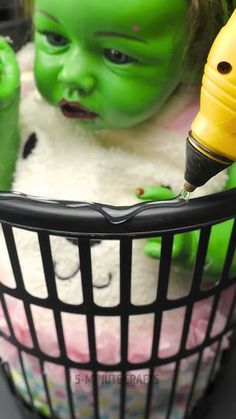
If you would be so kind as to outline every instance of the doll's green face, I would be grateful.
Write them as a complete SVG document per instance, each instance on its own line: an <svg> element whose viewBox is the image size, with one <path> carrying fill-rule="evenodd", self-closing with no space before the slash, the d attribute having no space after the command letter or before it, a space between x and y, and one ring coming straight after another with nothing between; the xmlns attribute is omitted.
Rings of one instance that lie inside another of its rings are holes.
<svg viewBox="0 0 236 419"><path fill-rule="evenodd" d="M35 16L35 38L36 50L35 73L38 89L46 100L60 108L65 117L75 119L81 125L90 129L121 128L135 125L147 119L157 112L179 83L186 43L187 31L186 23L187 7L185 0L109 0L37 0Z"/></svg>

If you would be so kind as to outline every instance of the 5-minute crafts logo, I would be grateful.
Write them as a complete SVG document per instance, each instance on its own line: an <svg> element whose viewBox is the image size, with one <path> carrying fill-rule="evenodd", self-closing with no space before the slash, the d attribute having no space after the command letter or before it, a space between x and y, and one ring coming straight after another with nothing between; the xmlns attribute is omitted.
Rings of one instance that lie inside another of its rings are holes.
<svg viewBox="0 0 236 419"><path fill-rule="evenodd" d="M97 379L97 383L98 385L113 384L122 384L123 379L122 378L122 374L118 373L99 373L94 376L93 374L76 374L75 377L75 384L79 385L80 384L93 384ZM151 377L150 374L134 374L130 373L126 375L126 384L131 385L145 385L149 383ZM158 384L159 382L158 376L154 374L153 377L153 384Z"/></svg>

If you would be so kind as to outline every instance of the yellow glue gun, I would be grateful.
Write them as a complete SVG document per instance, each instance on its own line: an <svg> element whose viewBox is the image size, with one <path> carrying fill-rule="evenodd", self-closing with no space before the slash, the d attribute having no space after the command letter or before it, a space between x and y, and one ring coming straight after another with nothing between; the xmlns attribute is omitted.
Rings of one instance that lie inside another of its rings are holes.
<svg viewBox="0 0 236 419"><path fill-rule="evenodd" d="M221 30L215 40L209 54L203 78L201 92L200 111L192 123L191 130L187 139L186 154L185 189L191 192L197 187L203 185L212 177L232 164L236 159L236 9L227 23Z"/></svg>

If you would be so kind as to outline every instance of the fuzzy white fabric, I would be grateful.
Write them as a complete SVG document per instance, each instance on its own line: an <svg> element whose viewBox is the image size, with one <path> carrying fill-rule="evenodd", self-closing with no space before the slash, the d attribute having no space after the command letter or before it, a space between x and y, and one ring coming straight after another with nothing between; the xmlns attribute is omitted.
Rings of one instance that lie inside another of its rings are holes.
<svg viewBox="0 0 236 419"><path fill-rule="evenodd" d="M193 91L187 89L181 90L173 96L161 113L145 123L130 129L92 133L84 131L74 122L63 117L59 109L55 109L45 102L33 86L30 66L23 76L29 85L31 92L22 99L20 113L21 147L14 180L13 190L36 196L58 199L101 202L116 205L129 205L139 202L135 195L136 188L157 185L168 185L177 194L182 188L185 162L185 139L182 134L168 131L163 128L176 112L187 104ZM96 303L105 306L113 306L119 302L119 247L117 242L112 240L103 242L91 248L93 266L94 298ZM59 298L69 303L78 304L82 302L81 278L78 269L80 263L77 247L64 238L51 237L53 260L57 274L64 277L73 276L70 280L56 280ZM37 240L37 236L33 233L14 229L26 288L33 295L43 298L47 296L47 292ZM158 261L143 255L145 240L135 240L133 249L132 302L136 304L145 304L153 301L156 297ZM189 286L189 276L175 269L171 283L170 295L174 297L185 293ZM226 180L226 173L221 173L192 195L208 194L222 189ZM1 239L1 259L2 281L13 286L12 274L8 263L3 262L7 256ZM26 159L21 158L26 141L32 133L36 134L38 141L31 155ZM48 316L45 310L45 315L39 321L46 324ZM25 58L20 56L21 64ZM144 322L140 319L140 326Z"/></svg>

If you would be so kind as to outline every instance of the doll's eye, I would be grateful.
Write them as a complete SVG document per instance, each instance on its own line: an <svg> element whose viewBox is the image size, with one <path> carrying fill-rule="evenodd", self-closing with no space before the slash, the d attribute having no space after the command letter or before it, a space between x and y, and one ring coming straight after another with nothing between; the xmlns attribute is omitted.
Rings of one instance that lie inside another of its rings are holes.
<svg viewBox="0 0 236 419"><path fill-rule="evenodd" d="M60 47L64 46L68 44L68 39L61 35L56 33L46 32L48 33L45 33L47 40L50 44L56 47Z"/></svg>
<svg viewBox="0 0 236 419"><path fill-rule="evenodd" d="M117 50L113 49L105 49L104 51L104 55L107 60L116 64L123 65L129 63L136 62L137 60Z"/></svg>

